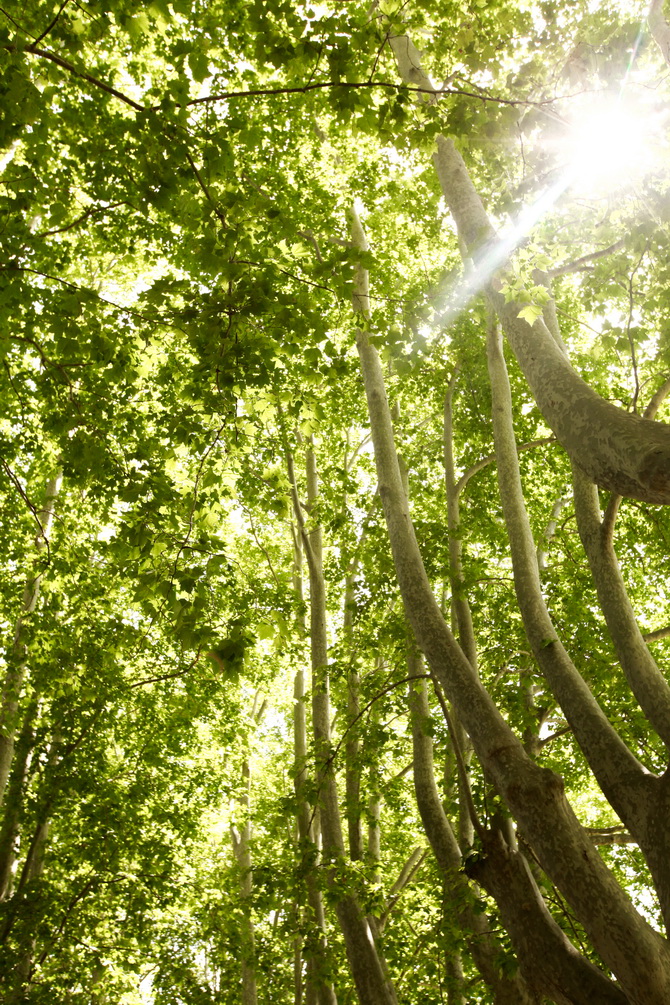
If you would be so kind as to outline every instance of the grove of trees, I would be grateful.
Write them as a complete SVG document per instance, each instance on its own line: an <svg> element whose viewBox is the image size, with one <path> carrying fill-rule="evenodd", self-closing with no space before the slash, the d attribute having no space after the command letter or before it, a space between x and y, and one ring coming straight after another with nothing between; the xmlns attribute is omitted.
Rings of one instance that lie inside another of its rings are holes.
<svg viewBox="0 0 670 1005"><path fill-rule="evenodd" d="M665 674L670 632L670 179L670 14L661 3L577 0L227 0L14 0L0 8L0 598L0 997L3 1002L87 1005L471 1005L666 1005L670 999L670 686Z"/></svg>

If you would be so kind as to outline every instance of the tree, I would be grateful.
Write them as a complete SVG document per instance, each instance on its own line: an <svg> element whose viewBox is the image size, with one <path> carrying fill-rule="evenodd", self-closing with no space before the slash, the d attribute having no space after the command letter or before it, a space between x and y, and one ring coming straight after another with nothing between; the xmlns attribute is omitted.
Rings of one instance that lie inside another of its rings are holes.
<svg viewBox="0 0 670 1005"><path fill-rule="evenodd" d="M66 3L35 2L2 12L3 410L2 589L6 642L1 716L0 948L7 1001L302 1002L664 1002L668 999L666 778L670 693L661 665L667 629L668 378L667 173L651 147L666 133L667 24L661 4L627 14L607 5L443 4L431 12L412 4L193 3ZM611 149L622 170L593 177L568 143L590 106L604 120L614 105L642 130ZM645 169L627 152L638 143Z"/></svg>

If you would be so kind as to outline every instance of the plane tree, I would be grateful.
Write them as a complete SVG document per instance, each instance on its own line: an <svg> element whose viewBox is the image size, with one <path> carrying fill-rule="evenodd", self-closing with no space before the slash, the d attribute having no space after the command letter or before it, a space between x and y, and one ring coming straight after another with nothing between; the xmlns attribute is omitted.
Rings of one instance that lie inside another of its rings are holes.
<svg viewBox="0 0 670 1005"><path fill-rule="evenodd" d="M662 9L621 11L608 5L443 4L430 13L418 5L201 4L33 3L2 11L2 473L3 618L6 641L0 731L2 948L8 1000L98 1000L289 1001L665 1002L668 996L666 778L670 707L662 663L667 627L668 386L667 177L656 150L667 133Z"/></svg>

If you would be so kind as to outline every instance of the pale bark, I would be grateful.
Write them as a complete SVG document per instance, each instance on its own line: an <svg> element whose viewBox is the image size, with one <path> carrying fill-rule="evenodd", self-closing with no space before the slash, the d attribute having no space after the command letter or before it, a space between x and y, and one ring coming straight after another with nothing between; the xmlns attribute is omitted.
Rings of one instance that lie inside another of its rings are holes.
<svg viewBox="0 0 670 1005"><path fill-rule="evenodd" d="M526 633L535 657L563 711L606 797L640 846L650 868L666 924L670 919L670 833L659 823L670 806L670 791L667 776L655 777L637 761L610 724L557 638L542 595L531 533L523 499L514 441L511 394L498 333L492 325L488 340L488 354L493 403L493 419L501 497L513 560L515 587ZM604 569L597 570L605 602L614 622L619 611L622 625L612 627L622 638L634 620L632 610L627 618L624 603L628 600L621 582L613 604L613 593L617 580L610 566L610 579L603 582ZM627 668L630 678L643 698L653 703L651 672L640 660ZM578 474L576 500L580 510L586 510L588 484Z"/></svg>
<svg viewBox="0 0 670 1005"><path fill-rule="evenodd" d="M351 665L347 672L347 693L345 763L345 781L346 813L349 854L352 862L363 858L363 844L361 824L361 775L360 754L361 746L358 729L358 724L360 709L360 678L353 656L353 617L355 605L355 586L360 562L361 548L367 532L367 524L377 504L376 494L364 520L364 522L346 573L343 612L343 638L352 656ZM351 464L365 441L361 442L347 462L347 472Z"/></svg>
<svg viewBox="0 0 670 1005"><path fill-rule="evenodd" d="M480 760L519 823L547 873L570 902L605 963L616 975L634 1005L662 1005L670 996L670 952L665 941L641 918L602 860L565 799L561 780L552 772L534 765L501 715L452 636L433 595L420 554L401 481L390 414L378 354L363 331L358 331L357 342L370 416L379 484L401 595L417 641L472 740ZM366 247L361 225L354 217L352 231L356 247ZM621 757L639 778L638 767L624 746ZM367 305L367 287L359 283L355 303Z"/></svg>
<svg viewBox="0 0 670 1005"><path fill-rule="evenodd" d="M458 371L456 371L449 384L445 395L443 419L443 459L447 508L447 523L449 554L449 577L451 589L452 630L455 622L460 647L476 673L478 673L478 659L472 615L464 583L462 547L462 534L460 516L460 491L465 482L456 480L453 447L453 398ZM463 792L463 780L458 773L459 803L458 839L461 847L469 847L473 840L472 822L466 808L467 793ZM472 756L471 743L457 716L455 716L454 728L458 733L456 740L460 747L465 764L469 764Z"/></svg>
<svg viewBox="0 0 670 1005"><path fill-rule="evenodd" d="M652 0L647 17L650 31L661 52L665 62L670 66L670 27L663 13L663 0Z"/></svg>
<svg viewBox="0 0 670 1005"><path fill-rule="evenodd" d="M487 342L487 356L492 395L493 423L499 485L503 512L509 537L517 599L532 652L561 707L603 790L617 812L626 820L639 816L640 794L649 776L612 727L558 639L543 597L537 564L535 547L523 497L512 419L511 392L497 327L491 322Z"/></svg>
<svg viewBox="0 0 670 1005"><path fill-rule="evenodd" d="M417 50L412 41L407 35L389 35L389 42L394 54L401 75L404 80L416 87L428 91L434 91L434 85L421 66L421 53ZM416 96L418 102L431 103L435 101L435 95L420 93Z"/></svg>
<svg viewBox="0 0 670 1005"><path fill-rule="evenodd" d="M241 970L242 994L241 1001L242 1005L257 1005L257 993L255 955L255 936L253 919L251 913L251 901L253 886L251 849L250 845L251 835L250 799L251 777L249 757L245 757L242 766L242 794L238 804L243 818L239 828L231 824L231 836L233 849L239 872L239 883L242 912L242 921L240 926L241 946Z"/></svg>
<svg viewBox="0 0 670 1005"><path fill-rule="evenodd" d="M296 513L308 562L310 587L310 629L312 672L312 723L316 764L316 779L319 795L324 861L333 863L328 874L333 879L338 860L344 858L344 844L339 810L336 781L331 759L330 714L325 582L323 572L321 527L316 525L308 532L303 518L294 477L291 471L290 476ZM387 977L369 924L354 894L342 893L336 900L335 907L360 1005L398 1005L395 991ZM318 496L318 485L315 456L311 448L307 453L307 491L309 504L313 508Z"/></svg>
<svg viewBox="0 0 670 1005"><path fill-rule="evenodd" d="M22 728L16 745L15 756L12 764L7 792L7 797L0 835L0 901L7 899L11 892L12 873L16 858L21 819L24 805L24 793L35 737L35 721L37 714L37 701L34 697L26 711Z"/></svg>
<svg viewBox="0 0 670 1005"><path fill-rule="evenodd" d="M579 469L573 468L574 498L578 529L589 563L601 608L620 663L632 692L648 720L666 744L670 746L670 688L649 650L639 628L635 614L626 589L611 538L603 534L598 493L596 486L586 478Z"/></svg>
<svg viewBox="0 0 670 1005"><path fill-rule="evenodd" d="M430 713L425 679L421 679L424 662L411 644L408 648L408 676L419 678L410 682L408 696L412 732L415 794L423 826L445 883L445 905L448 913L456 913L476 966L487 984L494 992L497 1002L518 1005L536 1005L537 1000L518 975L507 977L501 973L496 963L501 948L489 931L485 912L474 910L474 896L467 890L467 882L463 873L461 849L443 807L435 779L433 743L427 729ZM450 948L448 953L455 963L451 969L448 996L449 1005L465 1005L466 1000L458 952Z"/></svg>
<svg viewBox="0 0 670 1005"><path fill-rule="evenodd" d="M477 670L477 653L472 616L467 596L465 592L462 556L462 533L460 523L460 508L459 504L460 488L455 477L455 467L453 453L453 398L458 370L452 378L445 395L443 427L443 457L447 506L447 522L450 565L449 574L452 596L452 607L458 631L458 639L461 649L475 670Z"/></svg>
<svg viewBox="0 0 670 1005"><path fill-rule="evenodd" d="M603 539L609 546L613 546L614 530L616 520L622 499L620 495L612 494L608 501L602 521L602 531ZM670 378L667 378L654 394L643 413L643 418L648 419L655 418L659 408L670 392Z"/></svg>
<svg viewBox="0 0 670 1005"><path fill-rule="evenodd" d="M0 698L0 806L3 801L14 754L14 746L20 698L26 669L26 650L24 640L24 625L26 620L35 610L41 588L43 553L48 545L53 519L55 501L60 490L62 477L60 472L47 482L44 501L37 513L39 532L35 539L37 553L32 574L25 587L21 613L16 623L12 648Z"/></svg>
<svg viewBox="0 0 670 1005"><path fill-rule="evenodd" d="M23 899L26 888L41 877L44 866L44 857L49 829L49 818L45 815L37 823L26 857L15 895L18 905ZM13 975L14 983L6 1005L17 1005L26 1001L26 996L29 991L32 979L36 940L31 926L26 926L23 930L19 945L18 961ZM15 914L11 911L1 937L4 942L11 929Z"/></svg>
<svg viewBox="0 0 670 1005"><path fill-rule="evenodd" d="M666 744L670 744L670 688L647 647L638 625L623 579L613 545L613 523L616 497L610 497L610 520L601 520L598 488L573 461L573 493L578 530L585 550L596 589L601 610L605 618L619 661L631 690L648 720ZM567 350L561 339L553 297L544 309L548 330L567 359ZM652 419L670 388L670 382L666 381L656 392L644 413L645 418Z"/></svg>
<svg viewBox="0 0 670 1005"><path fill-rule="evenodd" d="M382 932L391 913L399 901L401 896L421 866L428 852L426 848L415 848L404 864L386 899L384 908L377 920L377 929Z"/></svg>
<svg viewBox="0 0 670 1005"><path fill-rule="evenodd" d="M598 969L578 952L549 913L523 855L504 841L499 830L486 835L483 858L468 871L496 901L506 930L517 953L521 972L531 992L560 1005L627 1005L628 997Z"/></svg>
<svg viewBox="0 0 670 1005"><path fill-rule="evenodd" d="M557 1002L591 1003L594 992L600 1001L623 1004L625 998L602 973L581 957L553 920L516 847L511 820L502 822L509 849L516 857L517 874L513 876L508 867L495 888L495 899L505 901L502 908L511 921L510 933L517 952L523 956L523 977L508 978L500 974L494 962L495 948L484 929L482 915L473 912L460 868L462 864L461 851L445 813L435 784L432 741L426 731L429 712L422 662L411 645L408 649L408 676L417 680L410 682L409 697L413 739L415 792L424 827L444 876L447 906L460 915L462 927L478 935L473 947L473 957L480 971L495 992L497 1002L536 1002L541 995L557 992L561 981L573 994L572 998L558 997ZM454 476L451 419L452 382L445 400L444 459L451 541L459 537L458 493ZM471 647L469 662L476 680L476 650L470 610L462 588L462 555L458 544L450 550L450 574L453 588L460 592L457 621ZM474 819L474 812L466 776L459 734L455 735L453 717L448 717L460 770L461 818ZM457 1005L465 1001L459 953L454 949L447 958L448 1002ZM365 239L356 217L353 218L353 233L361 248ZM398 469L404 494L408 491L405 467L399 457ZM499 836L486 834L479 828L485 846L495 840L497 848L502 846ZM531 926L533 938L525 934L525 926ZM362 283L359 288L364 295L366 288ZM468 845L472 841L470 824ZM547 953L552 961L546 964Z"/></svg>
<svg viewBox="0 0 670 1005"><path fill-rule="evenodd" d="M540 571L547 569L549 548L556 531L557 521L562 511L570 501L569 493L558 497L552 507L551 514L543 535L543 539L538 545L536 550L537 564ZM519 449L517 446L517 453Z"/></svg>
<svg viewBox="0 0 670 1005"><path fill-rule="evenodd" d="M352 861L360 860L363 856L360 803L361 799L360 744L357 727L360 710L360 677L353 663L347 673L347 736L345 748L345 783L346 811L349 854ZM355 566L348 571L345 583L343 626L343 638L351 643L353 620L354 592L356 569Z"/></svg>
<svg viewBox="0 0 670 1005"><path fill-rule="evenodd" d="M478 289L483 289L500 318L506 335L543 416L570 457L596 484L625 496L653 503L670 503L670 426L626 412L603 399L585 383L573 369L541 318L531 326L518 316L523 305L514 301L507 303L499 291L500 281L493 276L504 263L505 249L499 243L463 161L452 141L440 136L437 141L436 168L443 193L457 226L460 238L475 262L475 275L479 276Z"/></svg>
<svg viewBox="0 0 670 1005"><path fill-rule="evenodd" d="M297 819L300 854L318 855L310 805L305 795L305 787L308 781L307 758L307 741L305 673L300 665L295 672L293 717L294 735L294 784L297 802ZM317 934L306 964L305 1005L336 1005L336 997L330 981L326 976L328 969L328 943L326 933L326 921L322 895L317 882L316 868L308 870L306 878L308 919ZM306 637L307 631L303 604L302 543L299 531L294 537L294 554L293 585L299 605L298 626L301 637ZM302 953L299 941L296 946L294 967L296 988L295 1003L299 1005L302 994Z"/></svg>

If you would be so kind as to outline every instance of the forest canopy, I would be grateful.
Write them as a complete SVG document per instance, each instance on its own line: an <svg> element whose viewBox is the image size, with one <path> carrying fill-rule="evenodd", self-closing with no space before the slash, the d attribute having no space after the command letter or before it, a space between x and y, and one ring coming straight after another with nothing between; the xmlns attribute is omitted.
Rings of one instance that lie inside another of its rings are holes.
<svg viewBox="0 0 670 1005"><path fill-rule="evenodd" d="M670 9L633 2L208 0L24 0L0 8L0 595L0 990L4 1002L142 1005L542 1005L666 1005L670 998L669 656L670 490Z"/></svg>

